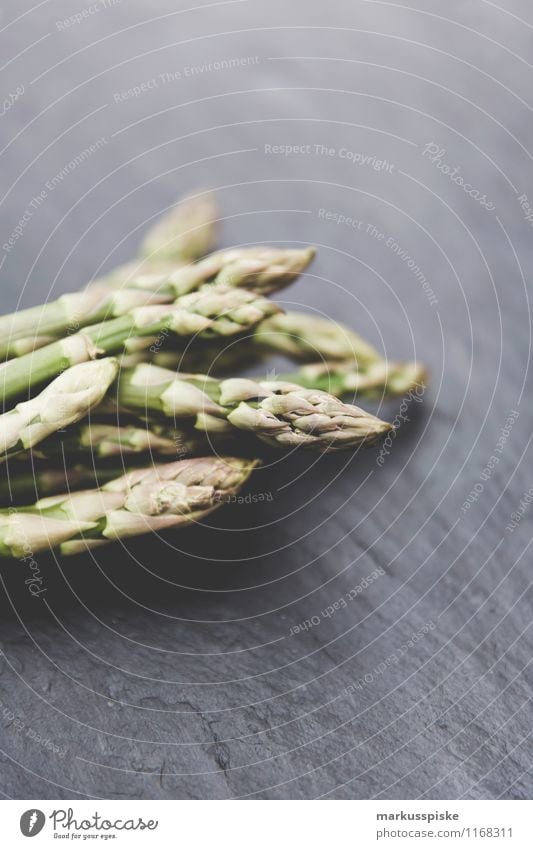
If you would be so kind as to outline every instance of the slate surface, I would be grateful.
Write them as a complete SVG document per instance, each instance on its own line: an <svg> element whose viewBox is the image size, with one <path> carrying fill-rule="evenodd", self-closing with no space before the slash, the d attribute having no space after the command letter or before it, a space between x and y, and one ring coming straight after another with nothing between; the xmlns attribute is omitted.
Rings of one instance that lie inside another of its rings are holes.
<svg viewBox="0 0 533 849"><path fill-rule="evenodd" d="M417 3L282 0L202 3L168 2L29 3L25 0L2 6L1 220L2 310L33 304L78 287L96 273L132 256L147 224L184 190L216 187L223 211L221 242L317 243L321 253L310 274L282 298L352 324L392 358L419 358L431 366L432 384L422 403L411 402L382 467L377 448L354 457L270 459L248 490L272 499L223 510L204 526L67 561L38 558L46 594L29 597L24 564L3 564L0 639L1 793L13 798L531 798L531 587L531 506L522 499L531 486L530 276L533 242L526 203L533 203L531 113L533 14L525 0L498 5L480 0ZM4 246L22 218L20 236L9 250ZM288 156L272 145L304 145ZM517 510L522 517L513 533L505 529ZM385 572L366 588L364 579L378 569ZM347 225L320 210L356 219ZM395 417L400 401L381 412ZM101 139L93 153L74 159Z"/></svg>

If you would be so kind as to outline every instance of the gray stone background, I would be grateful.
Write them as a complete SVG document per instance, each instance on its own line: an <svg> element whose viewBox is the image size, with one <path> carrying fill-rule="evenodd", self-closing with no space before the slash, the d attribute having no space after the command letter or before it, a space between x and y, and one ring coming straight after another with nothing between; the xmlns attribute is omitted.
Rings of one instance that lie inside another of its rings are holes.
<svg viewBox="0 0 533 849"><path fill-rule="evenodd" d="M525 0L429 0L408 5L382 0L286 0L73 2L9 0L0 11L1 81L0 150L2 246L28 208L32 212L14 249L0 251L3 311L36 304L78 287L95 275L132 256L147 225L183 192L215 188L222 208L220 244L262 242L320 245L319 257L307 275L279 299L347 322L392 358L418 358L431 367L431 385L421 404L413 402L381 469L377 449L331 458L269 456L247 491L273 494L269 502L229 507L214 515L209 526L137 541L73 560L38 559L47 590L39 600L28 597L22 564L4 563L0 634L1 793L13 798L528 798L531 794L531 506L512 534L505 529L533 482L531 466L530 292L533 240L523 195L533 204L532 150L533 9ZM100 148L50 192L45 184L99 138ZM344 607L330 609L378 568L385 573ZM360 220L359 229L321 218L321 208ZM310 152L283 156L265 145L310 145ZM208 63L247 58L250 64L221 69ZM383 416L396 416L401 400L379 409ZM295 634L295 626L308 619L318 623ZM155 79L139 96L123 94ZM472 187L469 195L452 177L456 174Z"/></svg>

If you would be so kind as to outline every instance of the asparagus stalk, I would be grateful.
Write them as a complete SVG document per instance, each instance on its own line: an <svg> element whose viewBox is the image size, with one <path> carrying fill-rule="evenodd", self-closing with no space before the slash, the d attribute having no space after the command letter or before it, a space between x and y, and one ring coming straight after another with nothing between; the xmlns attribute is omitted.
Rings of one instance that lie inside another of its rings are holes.
<svg viewBox="0 0 533 849"><path fill-rule="evenodd" d="M146 345L137 345L135 351L132 346L128 346L128 352L121 357L121 367L126 368L144 363L148 363L177 372L194 373L200 372L219 377L238 372L262 360L264 355L256 348L245 344L230 344L225 348L207 343L200 346L190 345L184 350L177 350L169 345L163 349L150 351ZM244 357L243 345L247 351Z"/></svg>
<svg viewBox="0 0 533 849"><path fill-rule="evenodd" d="M56 549L62 554L73 554L117 540L178 526L184 526L198 521L220 506L243 486L258 462L228 457L204 457L189 459L133 471L97 489L46 498L29 507L4 511L0 515L0 556L10 558L25 557L30 550L33 555L46 549Z"/></svg>
<svg viewBox="0 0 533 849"><path fill-rule="evenodd" d="M285 314L273 315L257 325L247 337L234 339L224 350L212 345L188 347L185 351L169 349L150 353L141 349L126 357L122 364L129 365L150 361L155 365L174 370L190 372L200 371L218 376L223 375L263 359L269 354L281 354L300 362L313 359L322 361L307 364L295 372L279 376L280 380L292 382L310 389L319 389L340 396L357 394L365 398L403 395L426 384L427 373L423 365L415 362L398 363L386 360L359 335L339 323L290 310Z"/></svg>
<svg viewBox="0 0 533 849"><path fill-rule="evenodd" d="M155 305L136 308L119 318L98 324L18 358L0 365L0 383L5 401L26 393L33 387L53 378L71 365L92 360L103 355L124 351L132 338L142 337L148 341L143 344L153 344L156 350L162 346L168 333L187 340L197 336L208 339L230 336L251 328L264 318L277 312L279 308L265 298L241 289L206 286L198 291L182 297L175 305Z"/></svg>
<svg viewBox="0 0 533 849"><path fill-rule="evenodd" d="M78 458L85 456L102 459L118 457L131 457L148 453L158 457L183 457L206 450L207 442L203 435L186 427L176 427L166 421L142 421L138 421L122 426L101 422L82 422L68 428L62 435L54 434L42 442L30 452L33 459L46 459L53 462L63 457ZM385 394L392 395L405 395L412 391L420 394L424 389L426 376L423 368L414 363L401 364L387 363L377 363L363 371L356 372L347 364L338 363L328 364L307 364L293 374L277 378L282 381L296 383L309 389L317 389L337 395L357 394L366 398L381 397ZM210 423L209 442L224 443L236 435L234 428L218 420ZM116 416L116 407L108 400L107 415ZM30 460L30 454L23 452L17 455L17 461ZM106 412L101 404L97 412Z"/></svg>
<svg viewBox="0 0 533 849"><path fill-rule="evenodd" d="M369 398L406 395L410 392L423 393L427 380L427 373L425 367L416 362L399 363L380 360L358 371L351 362L316 363L305 365L292 374L286 375L281 379L292 381L310 389L319 389L341 396L357 394Z"/></svg>
<svg viewBox="0 0 533 849"><path fill-rule="evenodd" d="M5 462L7 458L36 445L55 432L84 418L91 409L100 403L110 385L114 381L118 371L118 362L113 357L96 362L84 363L73 367L64 372L47 386L40 394L31 400L20 403L12 410L0 416L0 462Z"/></svg>
<svg viewBox="0 0 533 849"><path fill-rule="evenodd" d="M362 443L370 443L391 429L390 425L352 405L344 404L334 396L321 391L305 389L292 383L277 381L259 381L243 378L219 380L203 375L176 375L171 371L148 364L142 364L130 369L122 369L116 384L111 391L121 409L131 410L149 415L158 414L177 420L192 420L196 429L207 433L222 434L238 430L247 431L262 441L280 448L306 447L322 452L354 447Z"/></svg>
<svg viewBox="0 0 533 849"><path fill-rule="evenodd" d="M11 315L0 317L0 357L4 359L20 356L49 344L64 335L72 334L81 328L92 324L124 315L136 308L153 304L164 304L169 302L169 297L152 292L132 290L108 291L99 287L92 287L81 292L63 295L54 302L20 311ZM39 335L32 338L31 331L37 326Z"/></svg>
<svg viewBox="0 0 533 849"><path fill-rule="evenodd" d="M314 250L282 250L274 248L255 247L227 250L213 255L193 265L185 266L169 272L139 276L127 281L120 277L120 288L113 289L110 285L94 284L80 292L67 294L52 302L24 310L0 318L0 357L5 359L24 355L87 326L126 315L134 309L151 304L170 304L182 296L202 290L208 282L225 291L229 288L245 288L259 295L269 294L293 281L307 266L314 255Z"/></svg>
<svg viewBox="0 0 533 849"><path fill-rule="evenodd" d="M398 396L423 387L427 380L427 372L424 366L416 362L401 363L387 360L358 334L338 322L297 312L290 311L285 314L275 315L266 319L255 328L250 335L253 344L260 351L285 355L299 362L309 363L292 374L286 375L280 379L292 381L310 389L320 389L341 396L356 393L365 397ZM236 344L229 347L237 350L241 346Z"/></svg>
<svg viewBox="0 0 533 849"><path fill-rule="evenodd" d="M293 372L276 375L277 380L297 384L308 389L317 389L342 397L355 395L368 399L402 396L414 391L422 392L427 382L427 369L417 362L392 362L381 360L360 368L353 362L332 361L306 364ZM231 346L218 356L210 347L211 356L207 358L203 349L193 348L184 353L168 350L161 351L148 355L140 351L122 358L122 367L129 367L149 361L157 366L174 371L192 371L204 368L213 376L225 375L243 366L242 357L237 354L237 346ZM246 365L253 365L254 359L250 355L246 360Z"/></svg>
<svg viewBox="0 0 533 849"><path fill-rule="evenodd" d="M56 337L52 335L50 336L41 335L39 336L29 336L17 340L12 343L4 344L3 347L4 359L10 359L22 356L44 346L56 341Z"/></svg>
<svg viewBox="0 0 533 849"><path fill-rule="evenodd" d="M68 468L53 467L34 464L29 471L17 465L14 472L0 478L0 507L27 504L36 499L58 493L75 491L81 489L98 487L118 477L125 470L114 467L101 466L97 470L84 464L77 464L73 465L69 464Z"/></svg>
<svg viewBox="0 0 533 849"><path fill-rule="evenodd" d="M223 286L246 288L258 294L267 295L286 287L298 277L309 265L316 253L315 248L297 249L282 249L266 246L253 246L227 249L211 254L193 265L182 266L170 273L140 275L133 278L126 284L128 288L149 290L176 298L196 290L203 284L210 281Z"/></svg>
<svg viewBox="0 0 533 849"><path fill-rule="evenodd" d="M30 454L35 459L56 461L63 456L67 457L88 455L95 459L107 459L119 457L128 457L147 453L162 457L172 457L176 459L206 450L208 446L203 435L184 427L178 428L167 422L151 422L132 424L121 426L100 422L82 422L70 428L60 436L56 434L40 443ZM29 460L28 454L17 455L19 461Z"/></svg>
<svg viewBox="0 0 533 849"><path fill-rule="evenodd" d="M294 311L288 311L282 315L270 317L263 322L250 334L250 340L258 349L271 353L282 354L300 362L324 360L331 361L351 361L358 369L382 359L380 354L358 334L344 325L331 319Z"/></svg>
<svg viewBox="0 0 533 849"><path fill-rule="evenodd" d="M288 311L267 318L245 336L236 339L222 351L216 346L189 347L185 350L167 350L155 359L139 352L138 362L150 360L161 366L188 371L207 371L222 374L274 354L283 355L300 362L324 360L333 362L344 361L352 363L352 369L360 369L368 365L382 360L381 355L358 334L336 321L295 311Z"/></svg>

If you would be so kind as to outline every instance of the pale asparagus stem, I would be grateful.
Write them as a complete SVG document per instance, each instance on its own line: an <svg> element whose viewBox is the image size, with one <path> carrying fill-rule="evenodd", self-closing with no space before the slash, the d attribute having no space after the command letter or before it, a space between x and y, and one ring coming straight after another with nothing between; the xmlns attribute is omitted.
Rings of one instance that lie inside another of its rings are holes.
<svg viewBox="0 0 533 849"><path fill-rule="evenodd" d="M56 461L64 457L81 456L85 455L94 459L124 458L128 459L132 456L146 454L177 459L208 449L208 442L203 435L186 428L173 427L171 423L160 422L141 423L121 426L98 422L82 422L70 428L60 436L56 434L42 442L30 454L35 459ZM27 461L30 457L25 453L17 455L17 461Z"/></svg>
<svg viewBox="0 0 533 849"><path fill-rule="evenodd" d="M56 341L56 336L36 336L22 338L7 346L4 359L10 359L21 356L43 347Z"/></svg>
<svg viewBox="0 0 533 849"><path fill-rule="evenodd" d="M278 381L259 381L243 378L219 380L203 375L176 375L172 372L149 364L142 364L130 369L123 369L109 397L115 397L119 409L148 414L158 413L176 420L191 420L198 430L216 434L227 433L233 429L246 431L262 441L280 448L306 447L321 452L350 448L373 441L392 429L390 425L352 405L344 404L334 396L321 391L305 389L293 383Z"/></svg>
<svg viewBox="0 0 533 849"><path fill-rule="evenodd" d="M208 285L198 291L182 297L173 305L155 305L137 308L119 318L95 325L38 350L2 364L0 368L0 387L3 392L4 401L25 394L35 386L53 378L65 369L80 362L86 362L106 354L119 353L127 349L129 340L143 337L150 340L156 351L163 346L169 334L186 340L198 337L208 339L224 338L247 331L266 317L279 311L279 307L267 299L244 290L221 286L213 287Z"/></svg>
<svg viewBox="0 0 533 849"><path fill-rule="evenodd" d="M47 386L41 393L31 400L19 403L14 409L0 416L0 462L5 462L7 458L38 444L57 431L83 419L91 409L101 402L107 390L116 377L118 370L118 362L113 357L96 362L84 363L73 367L64 372Z"/></svg>
<svg viewBox="0 0 533 849"><path fill-rule="evenodd" d="M403 396L413 392L423 395L427 381L427 372L424 366L416 362L399 363L382 360L368 365L358 371L352 363L330 362L304 365L297 371L281 378L311 389L318 389L342 396L355 394L367 398L381 398L387 396Z"/></svg>
<svg viewBox="0 0 533 849"><path fill-rule="evenodd" d="M46 498L27 508L13 509L0 513L0 556L11 558L24 557L30 550L33 555L46 549L56 549L63 554L73 554L117 540L174 527L187 525L198 521L223 504L241 489L259 462L228 457L204 457L185 460L133 471L97 489Z"/></svg>
<svg viewBox="0 0 533 849"><path fill-rule="evenodd" d="M120 286L114 288L108 284L94 284L81 292L64 295L56 301L0 318L0 358L17 357L38 349L53 339L59 339L89 325L129 314L134 308L156 303L169 304L193 292L205 290L207 284L225 291L230 288L242 288L259 295L267 295L289 284L308 266L314 255L314 249L292 250L263 247L231 249L214 254L200 262L168 272L138 276L129 280L120 279Z"/></svg>

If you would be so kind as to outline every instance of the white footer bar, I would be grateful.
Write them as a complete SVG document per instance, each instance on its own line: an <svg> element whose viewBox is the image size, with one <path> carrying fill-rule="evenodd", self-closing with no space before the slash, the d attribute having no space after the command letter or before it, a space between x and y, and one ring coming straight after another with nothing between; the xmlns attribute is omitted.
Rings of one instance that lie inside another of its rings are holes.
<svg viewBox="0 0 533 849"><path fill-rule="evenodd" d="M9 847L27 846L42 847L70 844L127 847L213 847L220 849L269 849L273 847L351 847L363 849L370 846L421 849L445 847L505 847L509 849L533 849L533 803L526 801L265 801L124 801L120 800L66 801L8 801L0 802L2 845Z"/></svg>

